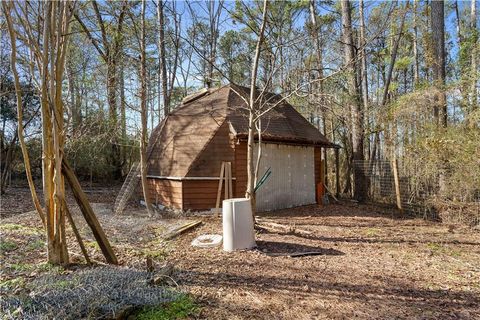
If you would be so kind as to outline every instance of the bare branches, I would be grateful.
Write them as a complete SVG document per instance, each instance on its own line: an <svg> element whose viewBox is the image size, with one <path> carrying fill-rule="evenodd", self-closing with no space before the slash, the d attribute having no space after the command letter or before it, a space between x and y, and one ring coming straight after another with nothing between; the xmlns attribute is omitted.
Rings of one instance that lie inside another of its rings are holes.
<svg viewBox="0 0 480 320"><path fill-rule="evenodd" d="M252 66L251 75L250 93L248 106L249 110L248 123L247 158L247 180L246 197L250 199L253 217L255 222L255 210L256 206L255 197L255 171L253 150L254 146L255 114L256 85L261 46L262 46L264 39L264 34L267 23L268 0L264 0L263 7L262 23L260 29L259 36L257 40L255 54Z"/></svg>
<svg viewBox="0 0 480 320"><path fill-rule="evenodd" d="M11 43L11 66L14 77L14 81L16 94L17 111L18 125L17 129L19 141L23 156L25 165L25 170L32 198L37 212L44 226L46 225L46 221L45 214L41 206L38 198L31 171L30 160L24 137L23 111L22 108L22 92L18 72L17 73L16 58L17 52L16 48L17 44L16 33L14 29L11 17L11 3L2 2L2 7L6 21Z"/></svg>
<svg viewBox="0 0 480 320"><path fill-rule="evenodd" d="M73 11L75 12L73 14L76 19L80 25L90 41L102 58L106 61L107 59L107 52L104 52L104 51L100 46L98 42L92 35L90 31L82 20L79 16L77 12Z"/></svg>

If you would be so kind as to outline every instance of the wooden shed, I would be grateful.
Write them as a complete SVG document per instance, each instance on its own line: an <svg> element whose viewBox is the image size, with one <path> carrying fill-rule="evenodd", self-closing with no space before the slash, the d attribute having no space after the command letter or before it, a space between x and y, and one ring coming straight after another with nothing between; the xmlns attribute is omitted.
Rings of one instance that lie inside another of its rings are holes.
<svg viewBox="0 0 480 320"><path fill-rule="evenodd" d="M244 197L247 183L247 130L248 122L245 102L238 94L248 97L249 89L239 86L227 85L213 90L204 90L185 99L182 105L173 110L153 131L149 142L147 175L151 200L155 203L183 210L208 210L215 207L221 165L223 161L232 162L233 197ZM317 189L321 181L321 148L336 147L288 103L283 102L262 117L262 158L260 168L260 176L266 169L271 168L272 174L257 193L257 210L264 211L317 203ZM272 100L281 99L279 95L269 94Z"/></svg>

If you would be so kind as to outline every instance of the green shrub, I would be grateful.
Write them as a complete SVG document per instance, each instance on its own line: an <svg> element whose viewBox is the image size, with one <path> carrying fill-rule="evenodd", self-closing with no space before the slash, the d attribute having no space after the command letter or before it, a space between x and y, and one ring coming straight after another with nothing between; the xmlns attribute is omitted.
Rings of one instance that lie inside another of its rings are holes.
<svg viewBox="0 0 480 320"><path fill-rule="evenodd" d="M150 307L146 307L144 308L136 314L136 320L163 320L180 319L184 319L196 313L198 309L192 298L187 295L181 295L178 299L174 301L160 306Z"/></svg>

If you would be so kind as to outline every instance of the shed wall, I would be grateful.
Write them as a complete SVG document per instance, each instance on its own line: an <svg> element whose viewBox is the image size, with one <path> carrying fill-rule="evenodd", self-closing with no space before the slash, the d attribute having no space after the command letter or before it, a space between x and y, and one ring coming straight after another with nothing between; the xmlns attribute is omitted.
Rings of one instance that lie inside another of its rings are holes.
<svg viewBox="0 0 480 320"><path fill-rule="evenodd" d="M296 206L316 203L316 187L320 181L321 159L321 148L267 143L263 145L263 155L259 174L262 175L268 167L272 167L272 176L259 191L257 197L257 211L267 211ZM180 181L148 178L151 200L173 208L185 210L209 210L215 207L219 180L184 180ZM201 174L208 178L219 177L221 161L228 161L232 161L233 193L235 197L244 197L246 189L247 177L247 145L244 140L236 144L232 144L230 138L225 138L220 135L212 139L212 146L207 146L204 153L196 160L204 165L194 165L189 173L189 177L197 177ZM229 151L223 153L224 160L218 157L211 162L204 162L209 153L225 149ZM291 174L302 179L291 180ZM221 128L224 134L228 133L228 128ZM224 192L222 188L221 200L223 200Z"/></svg>
<svg viewBox="0 0 480 320"><path fill-rule="evenodd" d="M241 142L235 145L235 160L233 165L232 163L232 175L237 178L234 182L235 187L234 188L234 193L235 197L243 197L245 196L247 181L247 144L245 141L241 141Z"/></svg>
<svg viewBox="0 0 480 320"><path fill-rule="evenodd" d="M215 180L183 180L183 210L209 210L215 208L218 189L219 179ZM221 197L221 201L225 200L224 199L224 190L222 187ZM235 183L233 183L233 190L235 195Z"/></svg>
<svg viewBox="0 0 480 320"><path fill-rule="evenodd" d="M300 146L280 144L262 143L262 156L260 164L259 177L261 177L268 168L271 168L272 173L268 179L257 192L257 197L256 206L258 211L268 211L316 203L315 166L315 162L314 147ZM254 151L255 160L257 152L257 144Z"/></svg>
<svg viewBox="0 0 480 320"><path fill-rule="evenodd" d="M317 190L319 185L322 181L322 177L321 170L323 170L322 165L322 149L319 147L315 147L314 152L314 164L315 180L315 184L316 190ZM317 191L316 192L316 201L317 203L321 203L321 199L318 198L318 191Z"/></svg>
<svg viewBox="0 0 480 320"><path fill-rule="evenodd" d="M170 207L178 209L182 209L182 181L177 181L162 179L148 178L149 193L151 201L155 204L161 204Z"/></svg>

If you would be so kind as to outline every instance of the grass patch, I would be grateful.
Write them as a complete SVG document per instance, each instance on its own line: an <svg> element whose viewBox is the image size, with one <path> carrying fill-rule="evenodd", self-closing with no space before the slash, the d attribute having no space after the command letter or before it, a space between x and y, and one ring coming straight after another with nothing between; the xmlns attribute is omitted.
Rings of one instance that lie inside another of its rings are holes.
<svg viewBox="0 0 480 320"><path fill-rule="evenodd" d="M0 252L8 252L17 249L17 247L18 247L16 243L12 241L4 239L0 240Z"/></svg>
<svg viewBox="0 0 480 320"><path fill-rule="evenodd" d="M157 250L146 249L142 250L142 255L146 257L150 257L157 260L164 260L167 256L168 254L165 249L164 251L163 249Z"/></svg>
<svg viewBox="0 0 480 320"><path fill-rule="evenodd" d="M459 258L462 256L462 252L460 250L451 248L452 247L447 247L439 243L432 243L427 243L427 247L430 251L432 255L435 254L442 254L450 256L455 258Z"/></svg>
<svg viewBox="0 0 480 320"><path fill-rule="evenodd" d="M11 290L16 288L25 286L25 279L20 277L12 279L1 281L0 282L0 289L5 290Z"/></svg>
<svg viewBox="0 0 480 320"><path fill-rule="evenodd" d="M427 244L427 248L433 252L437 252L441 251L443 247L442 246L442 245L438 243L433 243L431 242Z"/></svg>
<svg viewBox="0 0 480 320"><path fill-rule="evenodd" d="M135 319L140 320L161 320L180 319L184 319L197 313L198 307L190 296L186 295L181 295L178 299L174 301L160 306L150 307L145 307L135 314Z"/></svg>
<svg viewBox="0 0 480 320"><path fill-rule="evenodd" d="M45 242L42 240L41 240L38 239L31 242L26 246L26 250L30 250L28 251L43 249L45 246Z"/></svg>
<svg viewBox="0 0 480 320"><path fill-rule="evenodd" d="M78 283L76 281L60 280L58 281L57 281L48 286L49 288L54 289L66 289L74 286Z"/></svg>
<svg viewBox="0 0 480 320"><path fill-rule="evenodd" d="M19 272L31 271L32 270L36 267L35 266L31 264L21 263L17 263L19 264L12 264L8 267L12 270Z"/></svg>
<svg viewBox="0 0 480 320"><path fill-rule="evenodd" d="M373 228L369 228L365 230L364 234L369 237L373 237L378 235L380 231L379 229Z"/></svg>
<svg viewBox="0 0 480 320"><path fill-rule="evenodd" d="M141 251L140 251L142 256L146 257L150 257L154 259L160 260L164 260L168 255L170 246L170 244L166 242L165 241L164 239L158 236L153 240L149 241Z"/></svg>
<svg viewBox="0 0 480 320"><path fill-rule="evenodd" d="M97 242L95 241L84 241L85 246L88 247L92 248L96 250L100 250L100 248Z"/></svg>
<svg viewBox="0 0 480 320"><path fill-rule="evenodd" d="M37 228L33 227L24 226L19 224L8 223L6 224L0 224L0 231L7 232L18 233L26 235L29 235L42 234L42 229Z"/></svg>
<svg viewBox="0 0 480 320"><path fill-rule="evenodd" d="M23 228L23 226L18 224L12 224L8 223L10 224L4 224L0 225L0 230L8 231L13 230L18 230Z"/></svg>
<svg viewBox="0 0 480 320"><path fill-rule="evenodd" d="M47 272L52 271L56 273L60 273L60 272L64 271L64 268L61 266L54 265L47 262L46 263L42 263L38 265L37 269L38 271Z"/></svg>

